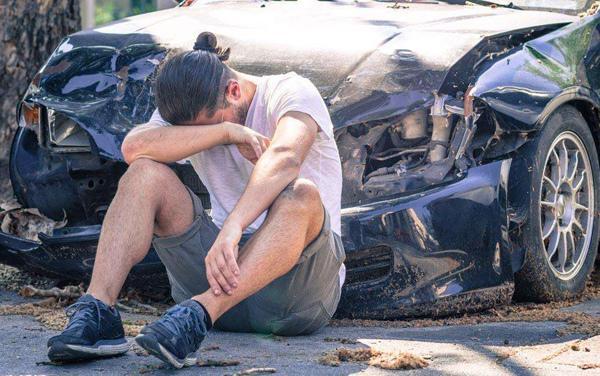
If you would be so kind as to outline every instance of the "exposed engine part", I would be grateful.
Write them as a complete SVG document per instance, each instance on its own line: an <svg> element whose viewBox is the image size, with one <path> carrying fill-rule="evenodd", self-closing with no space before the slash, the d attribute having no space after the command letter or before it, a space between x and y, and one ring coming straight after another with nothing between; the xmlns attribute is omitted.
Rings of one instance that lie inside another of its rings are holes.
<svg viewBox="0 0 600 376"><path fill-rule="evenodd" d="M427 114L425 110L418 110L420 111L415 111L409 114L402 119L400 126L400 134L403 139L411 140L414 139L422 138L427 136Z"/></svg>
<svg viewBox="0 0 600 376"><path fill-rule="evenodd" d="M363 177L365 181L375 176L390 175L400 175L421 165L426 162L429 149L428 145L430 138L429 129L431 124L428 120L427 111L423 109L410 113L399 119L395 120L379 132L379 136L374 135L371 143L363 144L367 152L365 169Z"/></svg>
<svg viewBox="0 0 600 376"><path fill-rule="evenodd" d="M429 161L434 162L439 161L443 159L447 156L448 144L450 137L453 123L451 114L446 111L445 103L448 98L448 95L440 95L436 92L434 92L434 98L435 96L434 104L431 109L431 113L433 125L433 128L431 140L431 150L429 156Z"/></svg>
<svg viewBox="0 0 600 376"><path fill-rule="evenodd" d="M373 177L392 174L400 175L407 172L410 169L419 165L425 160L428 149L427 147L419 147L415 148L403 150L396 149L396 152L388 156L383 157L373 156L370 158L382 160L396 158L406 156L390 167L382 167L370 173L366 176L367 180Z"/></svg>
<svg viewBox="0 0 600 376"><path fill-rule="evenodd" d="M459 147L456 153L456 159L455 166L461 174L467 170L469 162L466 152L467 146L471 144L477 128L477 124L476 122L480 115L474 112L474 98L471 93L473 87L470 84L465 93L464 97L463 110L466 128L465 132L462 139Z"/></svg>

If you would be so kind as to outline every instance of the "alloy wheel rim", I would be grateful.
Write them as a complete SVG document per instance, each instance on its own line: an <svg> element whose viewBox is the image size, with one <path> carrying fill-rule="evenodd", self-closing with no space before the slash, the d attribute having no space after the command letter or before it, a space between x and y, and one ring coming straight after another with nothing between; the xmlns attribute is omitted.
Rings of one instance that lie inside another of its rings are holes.
<svg viewBox="0 0 600 376"><path fill-rule="evenodd" d="M594 201L593 180L590 161L586 149L581 140L575 133L568 131L560 134L554 141L546 158L540 189L540 232L545 252L546 259L555 275L564 280L569 280L576 276L581 268L588 252L592 234L593 225Z"/></svg>

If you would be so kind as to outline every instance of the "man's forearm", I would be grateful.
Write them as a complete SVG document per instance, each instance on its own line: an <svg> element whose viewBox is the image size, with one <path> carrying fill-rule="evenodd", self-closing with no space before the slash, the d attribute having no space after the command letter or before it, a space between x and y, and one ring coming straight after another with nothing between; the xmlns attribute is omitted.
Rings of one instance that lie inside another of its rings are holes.
<svg viewBox="0 0 600 376"><path fill-rule="evenodd" d="M257 163L253 171L248 184L244 192L235 207L226 220L224 226L230 225L239 226L242 231L248 227L263 212L270 207L279 194L295 179L297 178L300 170L301 161L288 153L275 150L269 149Z"/></svg>
<svg viewBox="0 0 600 376"><path fill-rule="evenodd" d="M135 160L141 158L147 158L164 163L171 163L188 157L201 151L209 149L215 146L228 143L228 130L225 124L195 126L191 125L185 126L173 126L148 129L126 137L122 146L122 150L125 161L130 164Z"/></svg>

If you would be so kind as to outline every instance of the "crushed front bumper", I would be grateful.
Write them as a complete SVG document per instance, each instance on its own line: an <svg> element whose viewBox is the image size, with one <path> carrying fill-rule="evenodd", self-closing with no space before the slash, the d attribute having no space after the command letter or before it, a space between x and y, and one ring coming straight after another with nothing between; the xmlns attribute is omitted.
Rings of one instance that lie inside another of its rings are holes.
<svg viewBox="0 0 600 376"><path fill-rule="evenodd" d="M425 315L442 315L484 308L510 300L513 286L512 249L508 240L507 185L511 160L503 160L472 168L462 180L421 193L387 200L343 210L342 237L347 257L347 279L337 315L345 317L368 318L394 318Z"/></svg>

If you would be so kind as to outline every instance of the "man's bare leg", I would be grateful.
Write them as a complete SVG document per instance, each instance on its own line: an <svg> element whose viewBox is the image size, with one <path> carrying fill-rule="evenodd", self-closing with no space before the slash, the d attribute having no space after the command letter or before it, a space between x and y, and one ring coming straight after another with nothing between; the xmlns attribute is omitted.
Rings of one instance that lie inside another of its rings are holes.
<svg viewBox="0 0 600 376"><path fill-rule="evenodd" d="M143 259L149 250L153 233L163 237L183 233L193 222L193 205L190 195L175 173L166 165L147 159L140 159L133 162L119 182L119 187L104 219L88 293L109 305L114 305L126 278L132 267Z"/></svg>
<svg viewBox="0 0 600 376"><path fill-rule="evenodd" d="M313 183L304 179L298 179L285 189L278 197L270 208L266 219L260 228L246 244L240 252L238 262L240 269L239 281L238 286L231 295L224 294L216 295L210 290L193 297L205 307L214 323L225 312L243 300L261 289L277 278L283 275L293 268L305 247L319 235L324 219L324 213L319 191Z"/></svg>

